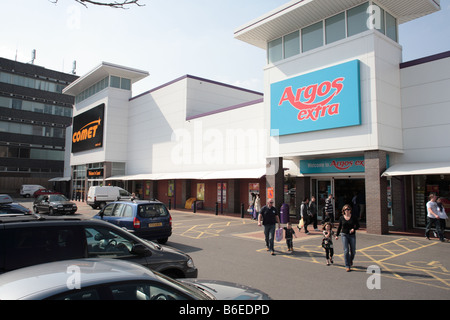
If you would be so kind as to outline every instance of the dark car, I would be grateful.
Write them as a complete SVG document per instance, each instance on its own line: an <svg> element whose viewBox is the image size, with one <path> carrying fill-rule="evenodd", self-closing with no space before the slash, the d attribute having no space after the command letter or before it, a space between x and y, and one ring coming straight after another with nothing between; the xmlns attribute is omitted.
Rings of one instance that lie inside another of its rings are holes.
<svg viewBox="0 0 450 320"><path fill-rule="evenodd" d="M77 259L49 263L16 270L0 276L0 300L152 300L269 300L269 296L263 292L249 287L231 283L215 281L203 281L204 285L188 279L182 282L168 278L161 274L151 271L133 263L109 259Z"/></svg>
<svg viewBox="0 0 450 320"><path fill-rule="evenodd" d="M33 209L35 213L47 213L50 215L61 213L62 214L73 214L78 210L77 205L73 202L69 201L64 195L58 194L50 194L48 195L42 195L38 196L34 202Z"/></svg>
<svg viewBox="0 0 450 320"><path fill-rule="evenodd" d="M150 240L156 240L161 244L165 244L172 233L172 217L164 204L158 201L142 201L136 200L134 201L120 201L111 203L106 206L96 215L92 218L103 220L112 223L133 233L137 236Z"/></svg>
<svg viewBox="0 0 450 320"><path fill-rule="evenodd" d="M18 203L14 203L12 198L7 194L0 194L0 214L19 215L29 214L33 213L27 208Z"/></svg>
<svg viewBox="0 0 450 320"><path fill-rule="evenodd" d="M158 245L150 241L143 240L124 230L104 221L96 220L83 220L70 217L45 217L37 215L28 215L20 217L6 217L0 216L0 273L6 272L27 266L56 261L84 258L114 258L134 262L172 277L180 278L187 277L197 277L198 272L193 263L192 259L186 254L170 247Z"/></svg>

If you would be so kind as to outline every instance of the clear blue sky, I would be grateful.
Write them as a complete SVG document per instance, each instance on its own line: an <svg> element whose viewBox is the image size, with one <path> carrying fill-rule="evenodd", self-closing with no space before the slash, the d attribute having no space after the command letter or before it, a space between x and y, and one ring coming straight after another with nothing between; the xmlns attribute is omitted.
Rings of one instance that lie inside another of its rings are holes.
<svg viewBox="0 0 450 320"><path fill-rule="evenodd" d="M33 48L37 51L35 64L60 71L71 72L73 59L77 61L77 75L83 75L104 61L141 69L150 72L150 76L136 85L133 94L137 94L187 74L203 77L259 91L263 91L263 68L266 64L265 51L235 39L233 33L240 26L288 2L288 0L142 0L146 7L132 7L128 10L106 8L91 6L87 9L73 0L59 0L58 5L46 0L2 0L0 27L0 56L24 62L30 62ZM399 26L400 43L403 47L404 61L450 50L450 0L441 0L442 11Z"/></svg>

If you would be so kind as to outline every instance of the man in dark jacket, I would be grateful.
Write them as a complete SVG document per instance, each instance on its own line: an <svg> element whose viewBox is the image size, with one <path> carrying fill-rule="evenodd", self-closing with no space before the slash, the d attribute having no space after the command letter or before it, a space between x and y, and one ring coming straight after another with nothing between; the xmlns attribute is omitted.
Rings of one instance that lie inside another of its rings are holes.
<svg viewBox="0 0 450 320"><path fill-rule="evenodd" d="M258 226L264 225L264 231L267 250L271 252L272 255L275 255L274 249L275 225L277 222L280 229L280 222L278 210L274 206L274 199L269 199L266 206L262 208L258 216Z"/></svg>

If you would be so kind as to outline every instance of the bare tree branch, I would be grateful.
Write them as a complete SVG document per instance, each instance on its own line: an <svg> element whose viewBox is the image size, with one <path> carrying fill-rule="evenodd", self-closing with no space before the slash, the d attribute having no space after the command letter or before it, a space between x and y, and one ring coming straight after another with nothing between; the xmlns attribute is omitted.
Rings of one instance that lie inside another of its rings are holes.
<svg viewBox="0 0 450 320"><path fill-rule="evenodd" d="M128 6L135 5L140 7L146 5L144 4L139 3L140 0L125 0L109 2L105 2L93 0L73 0L84 6L87 8L88 4L100 6L105 6L115 8L128 9L127 5ZM60 0L48 0L51 2L56 4Z"/></svg>

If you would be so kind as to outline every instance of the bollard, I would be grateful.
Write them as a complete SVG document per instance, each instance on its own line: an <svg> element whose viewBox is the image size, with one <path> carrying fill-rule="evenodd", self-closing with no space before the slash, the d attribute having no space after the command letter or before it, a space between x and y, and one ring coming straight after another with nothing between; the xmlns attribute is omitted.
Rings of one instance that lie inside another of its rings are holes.
<svg viewBox="0 0 450 320"><path fill-rule="evenodd" d="M197 201L194 201L193 204L193 213L196 213L196 205Z"/></svg>
<svg viewBox="0 0 450 320"><path fill-rule="evenodd" d="M171 210L171 199L169 198L168 206L168 210Z"/></svg>
<svg viewBox="0 0 450 320"><path fill-rule="evenodd" d="M241 203L241 218L244 218L244 203Z"/></svg>
<svg viewBox="0 0 450 320"><path fill-rule="evenodd" d="M215 207L215 215L218 215L219 208L219 204L220 203L216 202Z"/></svg>

